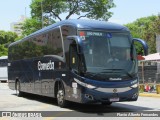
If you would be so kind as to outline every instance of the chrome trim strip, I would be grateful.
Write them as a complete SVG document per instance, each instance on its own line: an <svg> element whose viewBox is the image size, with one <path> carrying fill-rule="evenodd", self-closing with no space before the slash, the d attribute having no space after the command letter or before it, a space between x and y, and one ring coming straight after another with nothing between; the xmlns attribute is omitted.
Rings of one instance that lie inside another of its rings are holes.
<svg viewBox="0 0 160 120"><path fill-rule="evenodd" d="M132 89L133 88L128 87L124 87L124 88L99 88L94 89L94 90L107 93L111 93L115 93L114 90L115 92L115 89L116 89L116 92L117 93L120 93L128 91Z"/></svg>

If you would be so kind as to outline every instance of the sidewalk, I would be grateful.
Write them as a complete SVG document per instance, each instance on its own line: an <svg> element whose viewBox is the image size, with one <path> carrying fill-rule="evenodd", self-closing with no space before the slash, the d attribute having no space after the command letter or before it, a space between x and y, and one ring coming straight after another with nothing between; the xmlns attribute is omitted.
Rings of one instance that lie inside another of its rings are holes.
<svg viewBox="0 0 160 120"><path fill-rule="evenodd" d="M144 93L139 93L139 96L148 97L155 97L160 98L160 94L158 94L155 92L150 93L152 92L142 92Z"/></svg>

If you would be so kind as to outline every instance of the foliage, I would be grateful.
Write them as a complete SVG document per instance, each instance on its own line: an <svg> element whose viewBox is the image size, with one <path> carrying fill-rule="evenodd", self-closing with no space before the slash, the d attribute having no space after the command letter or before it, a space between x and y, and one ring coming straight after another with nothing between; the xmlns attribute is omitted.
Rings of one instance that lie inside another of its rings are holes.
<svg viewBox="0 0 160 120"><path fill-rule="evenodd" d="M31 19L26 19L23 24L22 27L22 32L23 30L22 35L25 36L26 36L40 29L41 29L41 21L39 21L33 18L29 18Z"/></svg>
<svg viewBox="0 0 160 120"><path fill-rule="evenodd" d="M156 33L156 34L160 34L160 13L159 13L157 18L153 21L153 28L155 29Z"/></svg>
<svg viewBox="0 0 160 120"><path fill-rule="evenodd" d="M31 14L32 18L28 19L23 23L22 28L23 32L22 33L23 36L26 36L42 28L51 24L55 23L56 18L57 19L61 21L62 19L60 16L65 13L66 15L65 19L69 19L71 16L76 15L78 16L78 19L85 17L92 19L107 20L111 17L112 13L108 11L111 8L115 6L113 2L113 0L84 0L86 1L80 0L39 0L32 0L32 2L30 6L31 8ZM42 11L43 13L43 25L42 22Z"/></svg>
<svg viewBox="0 0 160 120"><path fill-rule="evenodd" d="M139 93L143 93L144 92L145 86L143 84L139 84Z"/></svg>
<svg viewBox="0 0 160 120"><path fill-rule="evenodd" d="M37 18L37 19L41 20L42 10L43 10L43 15L44 17L52 20L56 20L57 19L61 21L62 19L63 18L59 16L63 13L65 13L67 14L65 18L65 19L69 19L72 15L77 15L79 19L83 17L86 17L90 19L108 20L111 17L112 13L108 11L111 8L115 6L115 5L113 2L113 0L32 0L32 2L30 6L31 8L31 13L33 18ZM42 7L43 9L41 9Z"/></svg>
<svg viewBox="0 0 160 120"><path fill-rule="evenodd" d="M133 43L135 44L135 47L138 55L142 55L143 57L144 53L144 52L142 44L141 44L138 42Z"/></svg>
<svg viewBox="0 0 160 120"><path fill-rule="evenodd" d="M2 56L7 55L8 49L9 48L7 48L9 44L15 41L17 37L17 34L9 31L8 32L2 31L0 31L0 56Z"/></svg>
<svg viewBox="0 0 160 120"><path fill-rule="evenodd" d="M11 32L9 31L10 32L0 31L0 44L5 44L9 43L14 42L15 38L17 37L16 33Z"/></svg>
<svg viewBox="0 0 160 120"><path fill-rule="evenodd" d="M23 33L22 31L22 36L26 36L36 31L41 29L42 27L42 22L40 20L33 18L28 18L30 19L26 19L22 25L22 29ZM54 23L56 21L49 21L46 17L43 23L44 26L47 26Z"/></svg>
<svg viewBox="0 0 160 120"><path fill-rule="evenodd" d="M8 54L8 50L6 46L5 48L5 46L0 44L0 56L6 56Z"/></svg>
<svg viewBox="0 0 160 120"><path fill-rule="evenodd" d="M148 44L149 48L149 53L155 53L156 51L156 33L157 23L160 21L156 20L159 18L157 16L151 15L153 16L145 17L138 19L132 23L126 24L126 25L130 30L133 37L138 38L144 39ZM139 46L137 47L138 53L142 53L142 46Z"/></svg>

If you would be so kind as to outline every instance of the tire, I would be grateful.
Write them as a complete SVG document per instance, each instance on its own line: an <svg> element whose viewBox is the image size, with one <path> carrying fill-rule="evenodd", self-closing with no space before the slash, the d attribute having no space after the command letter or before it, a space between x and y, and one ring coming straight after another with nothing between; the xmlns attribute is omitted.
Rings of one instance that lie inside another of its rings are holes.
<svg viewBox="0 0 160 120"><path fill-rule="evenodd" d="M62 84L61 83L57 92L57 100L58 106L62 107L63 108L67 106L67 101L65 99L65 92L64 88Z"/></svg>
<svg viewBox="0 0 160 120"><path fill-rule="evenodd" d="M24 94L19 90L21 89L20 82L18 80L16 83L16 94L19 98L20 97Z"/></svg>
<svg viewBox="0 0 160 120"><path fill-rule="evenodd" d="M107 106L111 105L113 103L111 102L103 102L100 104Z"/></svg>

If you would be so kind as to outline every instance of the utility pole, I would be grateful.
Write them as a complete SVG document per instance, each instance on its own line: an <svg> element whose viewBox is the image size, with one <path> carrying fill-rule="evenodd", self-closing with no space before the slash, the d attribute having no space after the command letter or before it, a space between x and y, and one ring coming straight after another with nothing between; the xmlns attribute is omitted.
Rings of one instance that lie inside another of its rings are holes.
<svg viewBox="0 0 160 120"><path fill-rule="evenodd" d="M44 27L43 20L44 22L43 17L43 7L42 3L43 5L43 0L41 2L41 15L42 19L41 17L42 25L42 29Z"/></svg>

